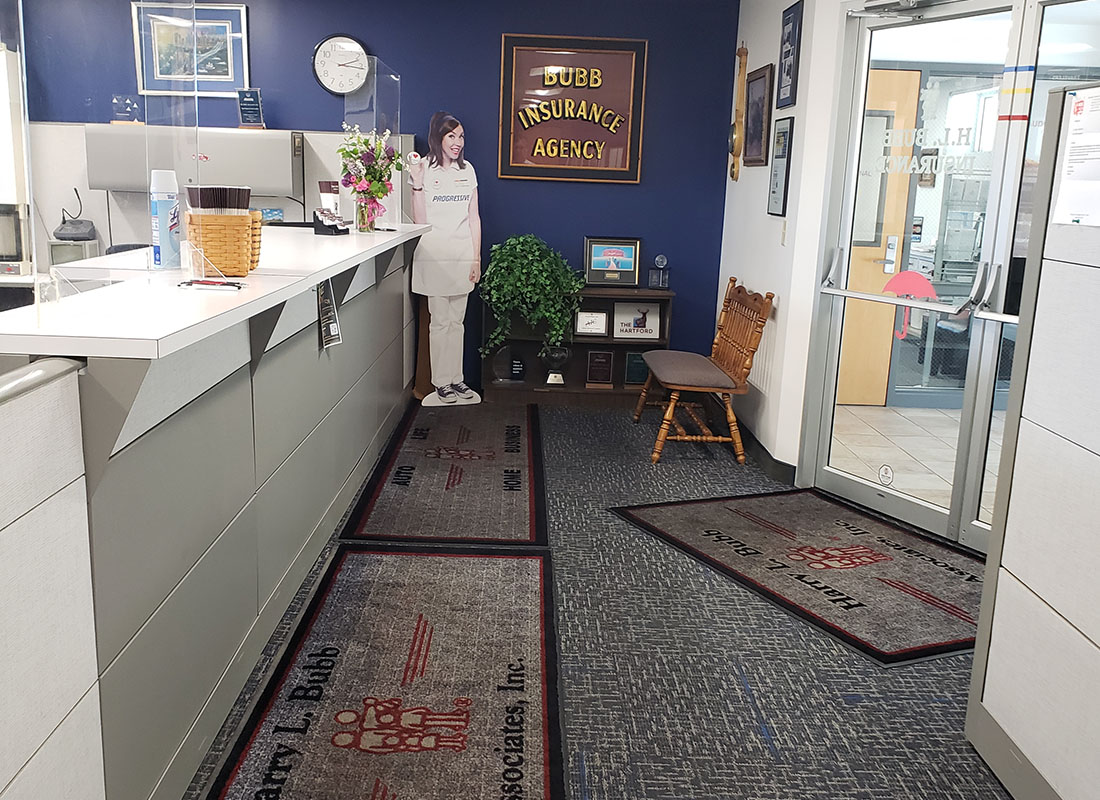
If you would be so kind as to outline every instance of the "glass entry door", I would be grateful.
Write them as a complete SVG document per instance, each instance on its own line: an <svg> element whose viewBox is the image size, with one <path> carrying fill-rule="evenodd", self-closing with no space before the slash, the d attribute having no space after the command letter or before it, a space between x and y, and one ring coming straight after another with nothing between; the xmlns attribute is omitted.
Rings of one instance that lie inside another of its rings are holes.
<svg viewBox="0 0 1100 800"><path fill-rule="evenodd" d="M844 215L833 267L822 289L830 343L815 483L822 488L958 541L960 527L951 516L961 503L971 443L969 406L975 401L980 370L982 324L975 316L991 283L1002 227L1000 215L1009 132L1003 116L1006 64L1015 61L1020 27L1008 3L963 2L911 15L868 16L853 24L863 57L853 101Z"/></svg>
<svg viewBox="0 0 1100 800"><path fill-rule="evenodd" d="M847 45L859 53L848 132L845 179L832 266L822 286L821 323L825 372L814 475L817 486L984 552L990 531L1006 402L1012 369L1019 298L1030 231L1031 188L1035 181L1047 95L1052 86L1100 78L1100 0L962 0L911 10L856 12L849 21Z"/></svg>

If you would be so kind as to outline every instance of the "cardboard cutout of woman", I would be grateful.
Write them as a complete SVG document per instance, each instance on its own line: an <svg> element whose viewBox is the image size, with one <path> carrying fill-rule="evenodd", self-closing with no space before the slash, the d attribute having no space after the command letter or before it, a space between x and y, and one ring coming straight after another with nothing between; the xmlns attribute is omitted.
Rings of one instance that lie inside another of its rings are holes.
<svg viewBox="0 0 1100 800"><path fill-rule="evenodd" d="M478 205L477 179L474 167L464 159L464 128L450 113L439 111L431 117L428 139L429 153L425 159L409 159L408 173L412 194L412 217L414 222L432 225L432 230L422 236L416 251L412 280L412 292L426 296L430 315L429 336L432 381L436 392L424 398L423 405L478 403L481 398L464 383L463 370L464 320L469 294L481 277L481 224Z"/></svg>

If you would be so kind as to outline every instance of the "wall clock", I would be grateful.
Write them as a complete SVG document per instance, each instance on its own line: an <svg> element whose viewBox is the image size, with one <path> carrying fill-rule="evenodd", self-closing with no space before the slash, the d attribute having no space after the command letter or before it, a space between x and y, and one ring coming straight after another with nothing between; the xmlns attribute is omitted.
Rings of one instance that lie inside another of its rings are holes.
<svg viewBox="0 0 1100 800"><path fill-rule="evenodd" d="M355 92L365 84L369 68L366 49L362 42L348 35L336 34L326 38L317 45L313 53L312 66L314 76L321 86L334 95L341 96Z"/></svg>
<svg viewBox="0 0 1100 800"><path fill-rule="evenodd" d="M736 87L734 122L730 127L729 136L729 148L732 159L730 170L730 178L734 181L738 181L745 136L745 123L747 99L747 66L748 50L743 44L737 51L738 63Z"/></svg>

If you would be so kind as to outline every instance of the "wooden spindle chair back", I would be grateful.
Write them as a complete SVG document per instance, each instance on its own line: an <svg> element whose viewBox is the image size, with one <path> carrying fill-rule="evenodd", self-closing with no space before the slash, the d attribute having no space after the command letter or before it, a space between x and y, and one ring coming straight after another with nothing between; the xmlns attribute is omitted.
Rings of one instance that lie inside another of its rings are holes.
<svg viewBox="0 0 1100 800"><path fill-rule="evenodd" d="M711 354L712 361L731 377L738 387L745 386L771 309L773 294L763 295L751 292L736 284L736 278L731 277L725 295Z"/></svg>

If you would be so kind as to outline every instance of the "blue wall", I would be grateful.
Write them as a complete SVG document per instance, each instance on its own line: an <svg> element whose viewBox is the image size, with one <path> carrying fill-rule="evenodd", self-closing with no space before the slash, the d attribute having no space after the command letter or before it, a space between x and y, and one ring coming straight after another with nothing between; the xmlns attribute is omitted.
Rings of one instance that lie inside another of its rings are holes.
<svg viewBox="0 0 1100 800"><path fill-rule="evenodd" d="M355 35L402 77L402 127L416 134L421 152L430 114L445 108L462 120L467 132L467 157L478 168L485 257L491 244L516 233L534 232L560 251L575 268L582 268L584 235L641 237L644 266L659 252L668 255L674 291L673 347L708 352L713 334L727 161L726 144L731 108L738 0L559 0L553 3L482 0L457 4L431 0L417 4L416 13L374 0L253 0L248 3L251 85L261 87L269 128L339 130L344 103L318 87L309 69L313 48L323 37L339 31ZM505 32L640 38L649 41L641 184L619 185L497 179L495 162L499 109L501 34ZM103 122L110 118L111 94L136 94L129 2L125 0L25 0L30 113L36 121ZM202 125L237 125L234 99L200 100L199 114ZM150 119L156 115L150 98Z"/></svg>

